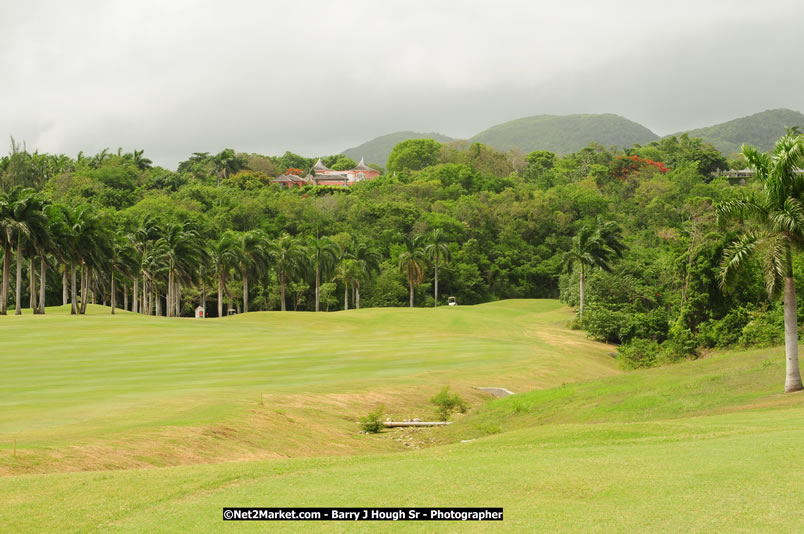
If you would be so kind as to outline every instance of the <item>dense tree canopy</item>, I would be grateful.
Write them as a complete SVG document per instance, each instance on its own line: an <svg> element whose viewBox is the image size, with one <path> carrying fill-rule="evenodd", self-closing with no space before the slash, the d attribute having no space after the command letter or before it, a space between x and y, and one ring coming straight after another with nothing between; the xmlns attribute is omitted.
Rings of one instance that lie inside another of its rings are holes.
<svg viewBox="0 0 804 534"><path fill-rule="evenodd" d="M580 305L580 275L584 275L584 314L577 324L595 338L619 344L624 365L643 366L695 355L701 348L781 342L784 334L782 305L764 292L762 267L748 260L735 279L741 291L722 291L718 283L724 250L737 235L738 226L717 226L714 205L761 191L759 180L737 185L713 171L727 166L722 156L701 140L680 136L622 150L594 144L572 154L500 152L478 143L408 140L394 147L385 175L347 187L328 186L285 189L269 182L292 168L305 175L316 160L287 152L279 157L237 153L229 148L215 155L198 151L173 170L157 167L140 151L71 156L32 153L15 141L9 155L0 159L0 247L4 261L0 311L69 303L79 315L89 302L113 304L140 313L189 316L199 304L214 316L239 311L417 305L431 306L451 295L462 305L507 298L561 298L572 306ZM600 226L619 229L615 241L606 245L605 269L564 268L584 257L579 236L593 237ZM339 154L321 158L331 168L352 167L354 161ZM804 265L804 258L793 248L790 260L793 267Z"/></svg>

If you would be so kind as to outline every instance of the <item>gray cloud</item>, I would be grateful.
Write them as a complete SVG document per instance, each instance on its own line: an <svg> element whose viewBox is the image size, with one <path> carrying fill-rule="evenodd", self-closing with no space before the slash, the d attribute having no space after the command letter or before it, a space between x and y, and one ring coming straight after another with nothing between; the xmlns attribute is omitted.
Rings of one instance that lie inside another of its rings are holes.
<svg viewBox="0 0 804 534"><path fill-rule="evenodd" d="M605 2L516 2L440 1L248 2L154 1L139 2L27 2L0 6L0 134L26 140L29 147L51 152L92 153L105 147L143 148L158 163L171 167L194 151L215 152L227 147L273 155L289 150L309 155L333 153L394 130L411 129L465 137L504 120L541 113L615 112L639 122L663 135L777 107L804 109L804 74L798 65L804 39L798 27L804 11L797 1L768 0L760 11L749 1Z"/></svg>

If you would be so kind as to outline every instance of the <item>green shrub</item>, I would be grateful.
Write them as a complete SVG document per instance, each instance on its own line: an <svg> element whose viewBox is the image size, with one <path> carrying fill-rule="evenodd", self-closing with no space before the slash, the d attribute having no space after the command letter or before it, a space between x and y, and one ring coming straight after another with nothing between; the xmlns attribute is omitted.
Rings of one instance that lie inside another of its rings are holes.
<svg viewBox="0 0 804 534"><path fill-rule="evenodd" d="M751 310L743 306L739 306L730 310L728 314L719 320L708 321L698 326L698 335L701 345L710 348L722 348L737 345L743 329L751 321Z"/></svg>
<svg viewBox="0 0 804 534"><path fill-rule="evenodd" d="M662 345L662 354L659 363L674 362L687 358L694 358L698 356L699 339L687 328L677 323L672 327L668 333L668 338Z"/></svg>
<svg viewBox="0 0 804 534"><path fill-rule="evenodd" d="M447 421L449 417L455 410L459 410L461 414L466 412L468 408L466 404L457 393L451 393L449 386L445 386L440 392L439 394L430 399L430 402L436 406L436 412L440 421Z"/></svg>
<svg viewBox="0 0 804 534"><path fill-rule="evenodd" d="M661 343L667 338L669 327L668 318L666 310L662 308L657 308L645 313L634 313L627 316L624 324L620 329L620 339L622 343L627 343L634 339L651 339Z"/></svg>
<svg viewBox="0 0 804 534"><path fill-rule="evenodd" d="M756 346L760 347L777 345L784 343L784 326L783 307L777 306L766 312L754 312L750 321L744 326L738 339L737 344L743 347Z"/></svg>
<svg viewBox="0 0 804 534"><path fill-rule="evenodd" d="M382 420L384 413L384 406L380 405L378 408L371 412L366 416L360 418L360 426L362 431L369 433L379 433L384 428L384 424Z"/></svg>
<svg viewBox="0 0 804 534"><path fill-rule="evenodd" d="M582 320L589 336L596 340L611 343L618 343L621 341L620 334L628 319L625 313L618 311L614 311L603 308L589 309Z"/></svg>
<svg viewBox="0 0 804 534"><path fill-rule="evenodd" d="M661 349L658 343L653 340L636 339L627 344L621 345L618 349L617 357L622 367L630 369L652 367L658 364L660 360Z"/></svg>

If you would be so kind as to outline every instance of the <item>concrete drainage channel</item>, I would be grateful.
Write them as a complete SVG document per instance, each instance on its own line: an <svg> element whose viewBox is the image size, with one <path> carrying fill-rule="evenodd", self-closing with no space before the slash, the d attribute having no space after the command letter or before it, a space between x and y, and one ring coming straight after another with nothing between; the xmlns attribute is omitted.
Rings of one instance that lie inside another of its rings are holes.
<svg viewBox="0 0 804 534"><path fill-rule="evenodd" d="M415 419L412 421L385 421L383 425L387 428L410 427L429 427L449 425L452 422L431 422ZM495 387L476 387L473 389L486 392L497 398L503 398L514 394L515 393L505 388ZM472 441L474 440L462 440L462 442Z"/></svg>
<svg viewBox="0 0 804 534"><path fill-rule="evenodd" d="M515 393L505 388L495 387L476 387L473 389L486 392L492 395L497 398L501 398L509 396Z"/></svg>

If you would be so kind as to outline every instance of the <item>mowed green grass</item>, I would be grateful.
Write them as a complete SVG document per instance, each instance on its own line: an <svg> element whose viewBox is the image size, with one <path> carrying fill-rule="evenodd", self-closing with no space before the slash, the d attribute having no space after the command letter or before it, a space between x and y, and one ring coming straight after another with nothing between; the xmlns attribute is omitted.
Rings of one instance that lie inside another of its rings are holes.
<svg viewBox="0 0 804 534"><path fill-rule="evenodd" d="M280 532L410 531L411 532L799 532L804 521L804 394L783 394L784 351L780 348L722 353L682 364L628 373L617 372L606 348L565 329L567 310L553 301L513 301L451 310L370 310L327 316L332 321L329 339L338 339L328 354L350 355L341 345L359 338L365 324L385 325L387 347L399 345L398 353L375 355L376 363L340 362L310 354L310 365L331 365L311 383L277 369L274 376L286 382L270 389L270 383L229 375L223 386L214 380L213 355L188 378L176 372L159 387L136 383L127 390L140 406L119 403L131 426L98 427L105 419L68 420L25 431L53 455L46 457L26 448L17 459L2 449L5 468L25 472L24 463L40 461L39 473L0 477L0 524L5 532ZM505 522L490 524L441 522L438 523L223 523L222 508L225 506L504 506ZM370 405L380 399L402 404L407 410L426 406L427 393L444 382L444 372L456 389L471 395L470 385L518 385L510 388L524 393L498 400L472 397L472 410L449 427L427 431L395 430L380 435L357 435L353 419L338 416L337 411ZM282 447L302 446L317 439L321 446L308 455L221 463L221 456L196 457L189 464L136 470L132 466L176 463L164 450L182 446L198 427L226 431L195 442L195 446L248 451L271 446L276 439ZM144 447L140 432L158 439L143 464L109 463L114 470L67 472L47 472L87 467L72 460L67 438L81 438L87 451L124 457L126 451ZM288 329L317 316L291 313L275 319L276 313L225 320L257 331L276 320L290 321ZM260 412L253 421L264 422L251 449L241 443L251 437L236 421L253 412ZM95 397L73 392L70 406L91 415ZM415 348L405 353L404 337L418 336L418 342L430 348L433 358L418 357ZM132 316L120 323L137 334L159 329L166 319L144 319L158 328L140 327ZM401 448L399 441L420 442L428 438L440 446L390 453ZM485 351L454 350L459 338L487 343ZM178 397L207 408L204 414L180 411ZM326 351L313 332L295 345ZM395 354L415 373L383 372L393 367ZM243 366L262 370L261 362L241 354ZM264 434L279 429L297 441ZM386 397L370 391L378 386L393 392ZM320 418L323 432L306 432ZM351 446L346 456L336 450L347 442ZM44 427L60 437L46 440ZM20 408L34 415L43 407ZM185 333L188 345L202 344ZM107 365L106 381L116 376ZM291 342L276 333L277 343ZM68 321L94 318L53 318Z"/></svg>
<svg viewBox="0 0 804 534"><path fill-rule="evenodd" d="M355 440L355 420L383 401L391 414L430 416L427 400L446 384L471 397L473 386L500 386L522 391L619 373L609 347L586 340L581 332L570 332L564 327L572 312L556 301L527 300L434 309L369 309L332 313L254 313L217 320L155 318L121 312L111 316L106 308L91 305L87 316L70 316L67 307L49 309L45 316L0 317L2 344L0 387L0 474L131 467L229 460L272 455L347 453L363 450L391 450L396 445ZM17 440L18 456L12 456L13 440Z"/></svg>
<svg viewBox="0 0 804 534"><path fill-rule="evenodd" d="M592 382L602 389L598 404L611 406L608 418L617 422L560 422L598 419L597 408L568 397L513 417L533 417L535 412L565 414L552 421L469 441L400 454L276 460L119 471L30 475L0 478L4 505L0 510L0 522L16 532L176 532L259 531L304 532L385 531L438 532L473 531L548 532L799 532L804 518L804 464L801 460L804 437L804 395L770 395L745 404L740 401L728 408L723 400L730 388L750 385L750 374L734 373L729 361L720 375L705 360L688 364L684 374L671 372L658 394L688 389L692 396L721 398L716 414L675 417L679 405L668 398L666 413L643 413L636 404L619 404L622 383L619 377ZM222 523L223 506L331 506L360 507L503 506L506 521L490 525L474 523ZM730 355L738 369L748 369L778 350ZM731 384L709 388L700 386L694 377L696 367ZM643 386L630 386L634 396L645 396L658 385L648 377ZM455 426L473 427L471 416ZM489 413L504 414L492 402ZM639 378L662 371L629 375ZM514 403L517 395L498 403Z"/></svg>

